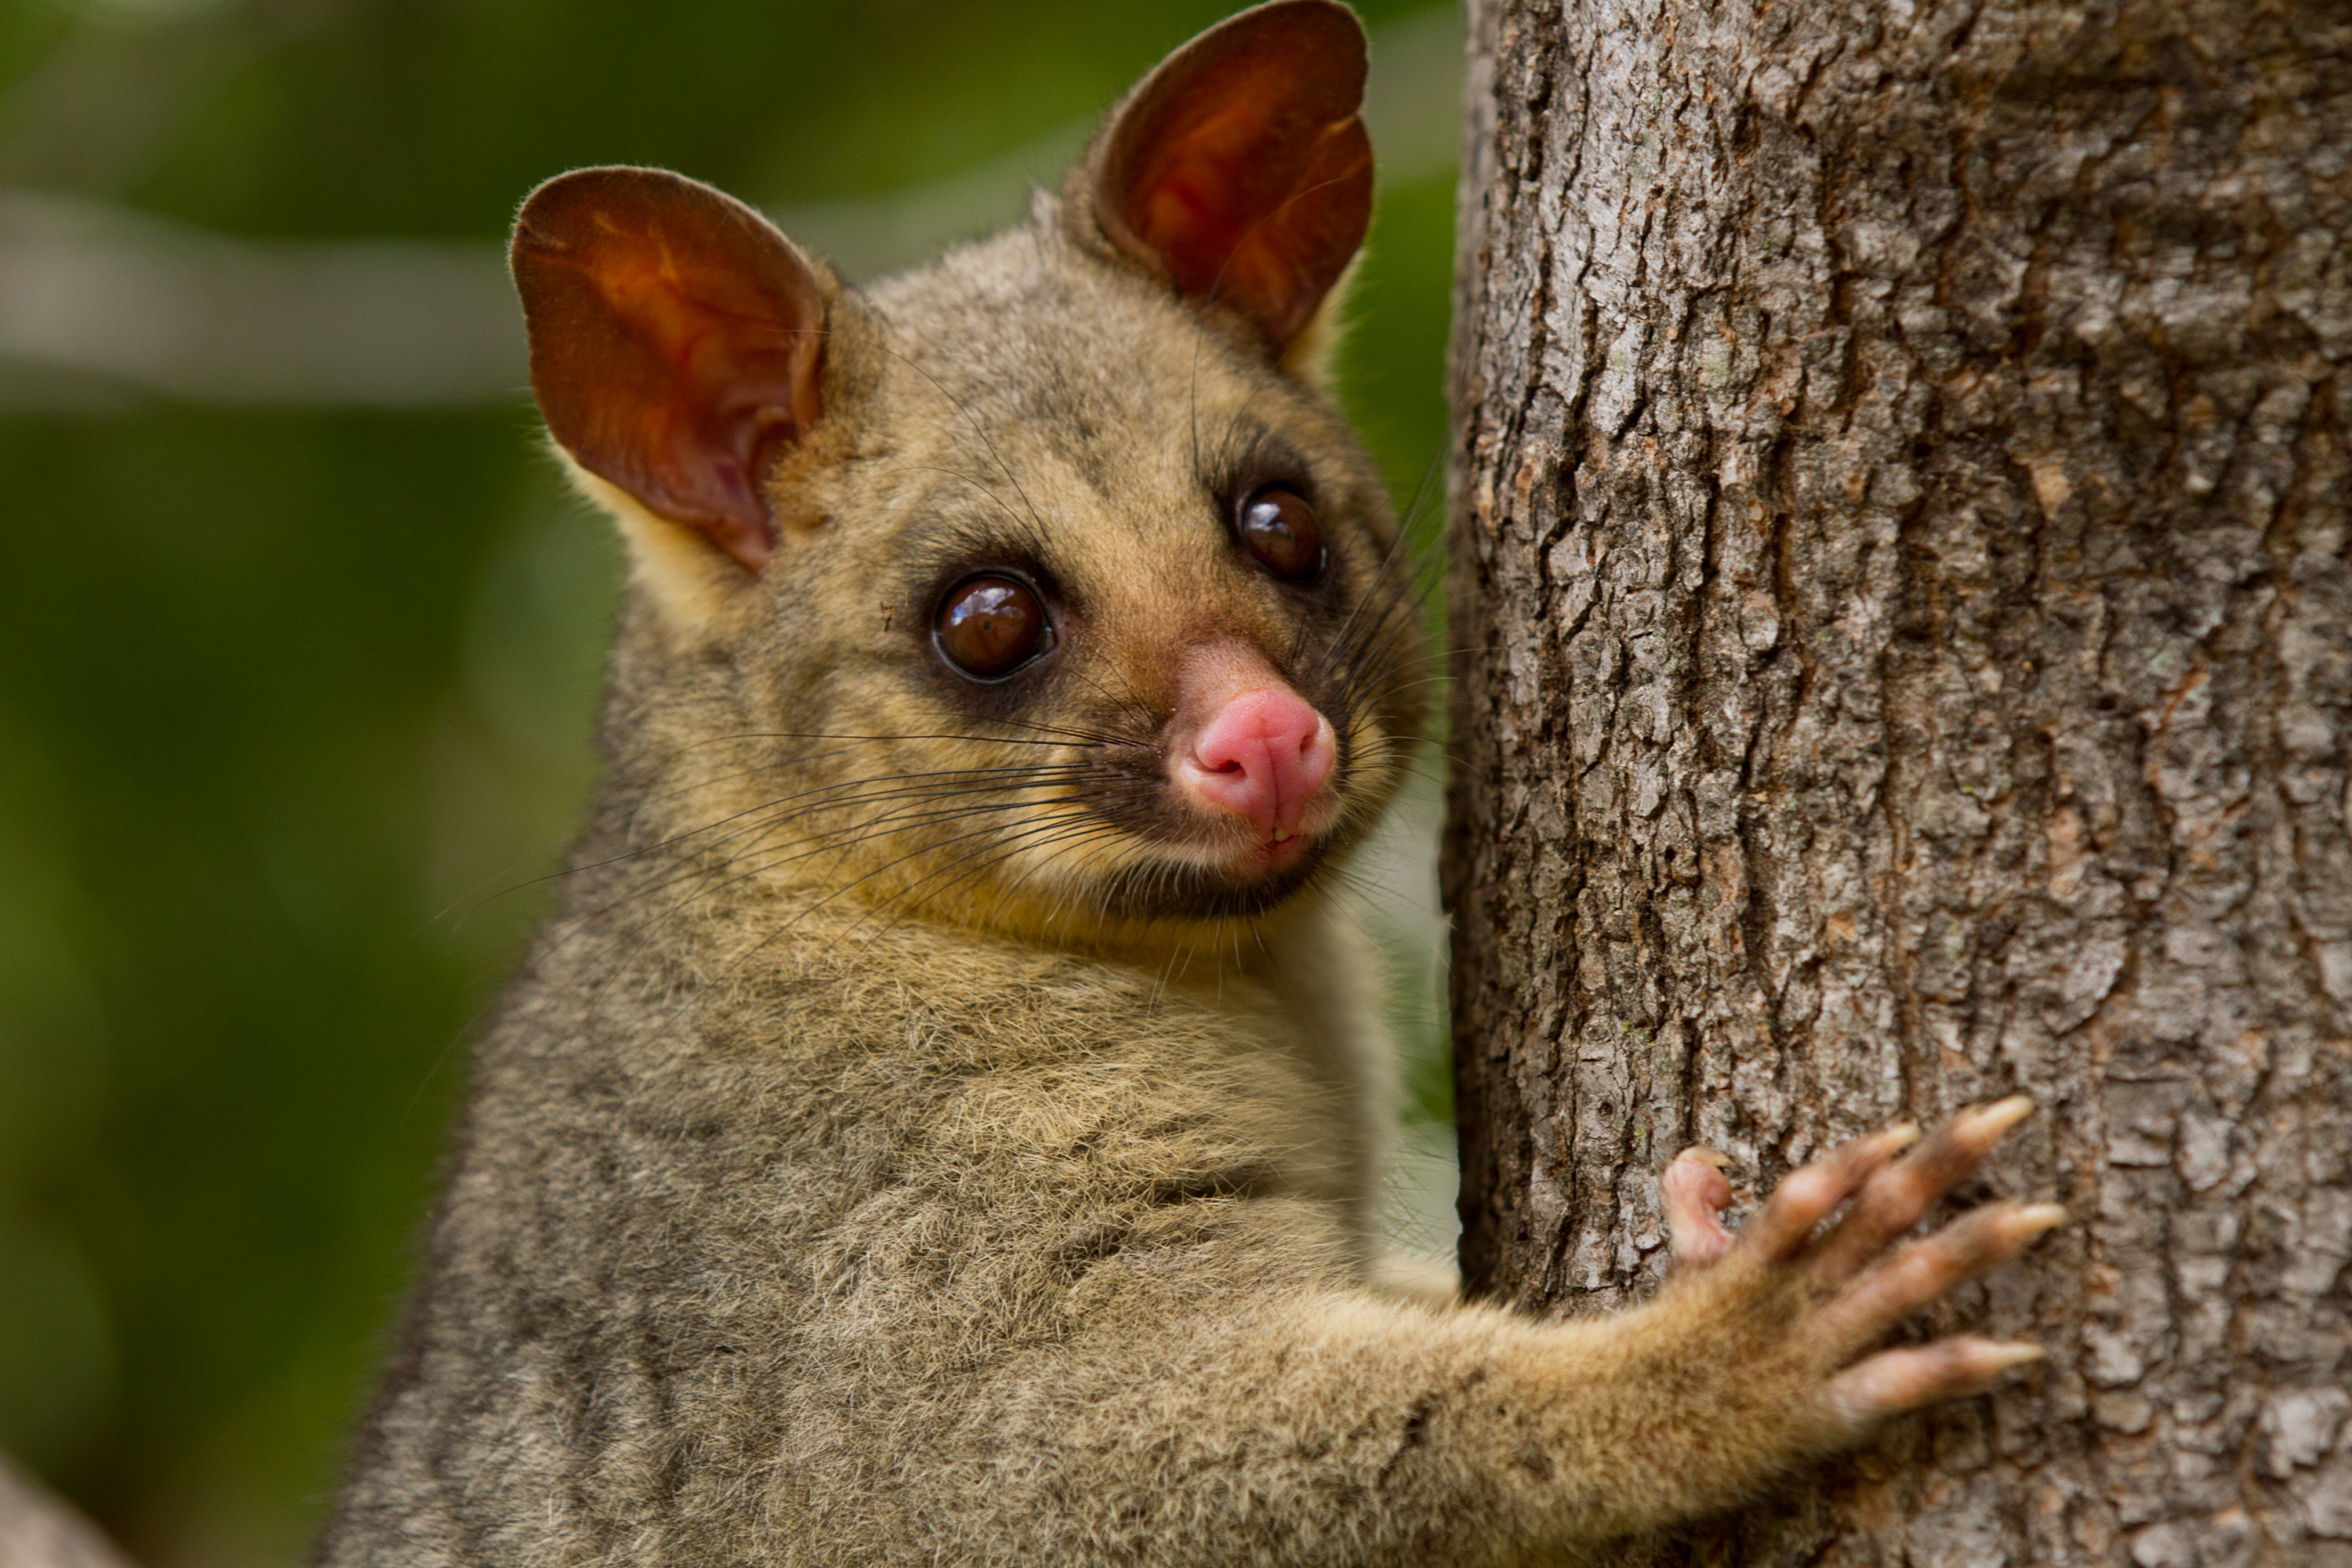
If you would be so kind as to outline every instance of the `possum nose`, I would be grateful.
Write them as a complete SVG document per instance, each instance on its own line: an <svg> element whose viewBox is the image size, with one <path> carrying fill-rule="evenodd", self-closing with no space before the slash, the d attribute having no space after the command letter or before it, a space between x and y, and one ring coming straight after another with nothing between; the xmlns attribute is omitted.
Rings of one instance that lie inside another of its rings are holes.
<svg viewBox="0 0 2352 1568"><path fill-rule="evenodd" d="M1203 725L1176 770L1181 785L1197 799L1248 819L1262 842L1280 841L1297 832L1304 805L1328 777L1337 756L1332 727L1314 708L1284 686L1244 690L1229 697Z"/></svg>

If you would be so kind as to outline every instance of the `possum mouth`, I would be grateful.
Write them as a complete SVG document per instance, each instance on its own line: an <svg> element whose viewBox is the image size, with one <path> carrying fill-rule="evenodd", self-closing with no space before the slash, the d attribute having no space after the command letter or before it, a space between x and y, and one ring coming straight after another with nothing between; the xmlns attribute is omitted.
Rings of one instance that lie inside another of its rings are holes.
<svg viewBox="0 0 2352 1568"><path fill-rule="evenodd" d="M1229 919L1255 917L1269 910L1311 883L1328 856L1329 839L1319 834L1310 838L1288 840L1301 848L1276 846L1239 865L1216 866L1173 859L1149 861L1125 868L1108 879L1098 894L1106 911L1118 917L1154 919Z"/></svg>

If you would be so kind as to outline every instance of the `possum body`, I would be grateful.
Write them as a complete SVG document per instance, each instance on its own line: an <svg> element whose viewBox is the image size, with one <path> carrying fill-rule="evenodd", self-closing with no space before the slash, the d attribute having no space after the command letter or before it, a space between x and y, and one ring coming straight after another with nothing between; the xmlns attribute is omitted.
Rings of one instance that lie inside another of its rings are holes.
<svg viewBox="0 0 2352 1568"><path fill-rule="evenodd" d="M1380 477L1319 384L1333 297L1370 221L1361 31L1331 0L1284 0L1228 20L1173 55L1116 110L1070 181L1014 229L869 289L845 288L745 206L678 175L626 167L574 172L531 195L513 241L541 411L581 485L619 521L634 562L604 722L604 775L562 900L480 1047L420 1290L320 1552L326 1564L1348 1564L1541 1562L1732 1503L1895 1411L1980 1387L2032 1350L1963 1338L1873 1354L1887 1327L1950 1285L2012 1257L2055 1211L1996 1204L1887 1255L2023 1108L1972 1112L1904 1157L1899 1128L1793 1174L1736 1241L1717 1221L1729 1187L1696 1156L1664 1176L1683 1267L1646 1307L1565 1323L1378 1289L1370 1207L1391 1097L1368 965L1330 891L1410 763L1430 672L1416 597Z"/></svg>

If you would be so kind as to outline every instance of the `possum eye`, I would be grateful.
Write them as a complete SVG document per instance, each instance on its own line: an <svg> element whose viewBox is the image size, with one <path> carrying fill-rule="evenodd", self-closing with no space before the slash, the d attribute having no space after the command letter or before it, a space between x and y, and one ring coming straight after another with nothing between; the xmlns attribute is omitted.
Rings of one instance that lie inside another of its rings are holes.
<svg viewBox="0 0 2352 1568"><path fill-rule="evenodd" d="M955 670L973 679L989 680L1005 677L1043 653L1052 644L1052 628L1036 593L1026 584L1007 575L987 574L963 580L943 596L934 619L934 645Z"/></svg>
<svg viewBox="0 0 2352 1568"><path fill-rule="evenodd" d="M1321 574L1326 556L1319 521L1312 506L1294 489L1272 484L1251 492L1240 506L1235 526L1238 537L1255 560L1272 574L1286 581L1308 581Z"/></svg>

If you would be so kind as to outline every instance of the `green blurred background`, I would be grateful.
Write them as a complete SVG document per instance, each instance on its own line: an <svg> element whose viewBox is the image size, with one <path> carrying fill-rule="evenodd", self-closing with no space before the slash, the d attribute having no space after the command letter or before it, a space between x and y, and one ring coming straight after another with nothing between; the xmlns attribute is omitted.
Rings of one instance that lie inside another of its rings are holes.
<svg viewBox="0 0 2352 1568"><path fill-rule="evenodd" d="M1160 55L1228 8L1201 0L0 0L0 1445L81 1503L152 1568L294 1562L303 1554L399 1300L470 1036L527 932L590 781L591 714L614 585L616 552L539 452L497 246L519 196L551 172L599 161L663 163L740 194L861 278L1012 218L1031 179L1055 180L1098 112ZM1440 450L1459 26L1450 10L1366 0L1383 191L1344 363L1346 395L1404 500ZM1427 1119L1444 1115L1428 988L1435 927L1423 912L1382 929L1402 963ZM1426 858L1410 834L1389 870L1400 908L1426 906Z"/></svg>

